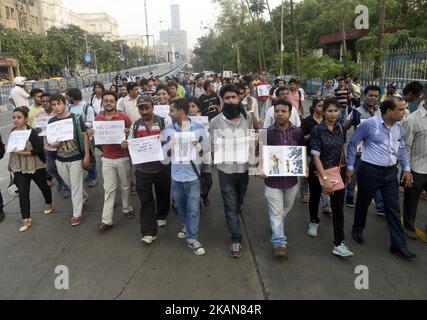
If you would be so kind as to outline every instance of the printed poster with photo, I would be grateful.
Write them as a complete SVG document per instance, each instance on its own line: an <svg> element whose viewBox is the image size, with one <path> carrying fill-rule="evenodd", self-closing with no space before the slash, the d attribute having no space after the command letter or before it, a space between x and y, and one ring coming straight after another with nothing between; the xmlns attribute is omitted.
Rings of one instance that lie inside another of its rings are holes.
<svg viewBox="0 0 427 320"><path fill-rule="evenodd" d="M268 177L291 177L306 176L307 170L307 164L306 147L300 146L263 146L263 168L264 174Z"/></svg>

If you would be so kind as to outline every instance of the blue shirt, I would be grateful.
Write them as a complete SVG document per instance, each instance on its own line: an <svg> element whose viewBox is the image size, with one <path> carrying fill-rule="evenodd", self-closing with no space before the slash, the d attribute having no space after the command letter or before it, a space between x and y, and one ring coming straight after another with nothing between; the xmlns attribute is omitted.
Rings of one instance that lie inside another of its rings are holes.
<svg viewBox="0 0 427 320"><path fill-rule="evenodd" d="M324 168L327 169L339 166L344 143L345 143L345 133L341 125L336 124L331 132L324 121L322 123L314 127L312 131L310 136L310 140L311 154L314 156L319 156L321 162ZM311 163L312 168L314 169L314 160Z"/></svg>
<svg viewBox="0 0 427 320"><path fill-rule="evenodd" d="M400 122L395 122L391 128L388 128L382 117L383 116L375 116L362 123L357 129L353 135L348 147L347 158L347 169L353 172L357 145L361 142L363 142L362 151L362 161L375 165L386 167L396 165L398 160L401 164L405 172L410 172L410 165L407 151L405 143L405 130Z"/></svg>
<svg viewBox="0 0 427 320"><path fill-rule="evenodd" d="M172 179L178 182L188 182L197 180L199 178L195 172L191 163L172 163L171 168L171 173ZM195 136L196 140L200 142L203 148L203 152L209 152L210 146L205 129L203 125L195 122L189 121L191 122L189 130L186 132L195 132ZM164 146L164 150L168 149L170 143L174 137L175 133L183 132L181 128L178 123L171 123L166 127L165 132L165 139L167 142ZM197 159L193 161L200 175L200 170L203 160L203 156L200 156L198 152L196 152L197 156Z"/></svg>

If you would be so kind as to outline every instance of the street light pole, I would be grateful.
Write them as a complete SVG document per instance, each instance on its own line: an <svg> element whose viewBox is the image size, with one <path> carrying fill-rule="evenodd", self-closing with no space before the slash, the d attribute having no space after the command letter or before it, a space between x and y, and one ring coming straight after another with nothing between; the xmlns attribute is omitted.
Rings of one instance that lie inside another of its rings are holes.
<svg viewBox="0 0 427 320"><path fill-rule="evenodd" d="M149 39L148 26L147 9L146 0L144 0L145 17L146 23L146 31L147 45L149 68L149 73L151 73L151 64L149 48Z"/></svg>

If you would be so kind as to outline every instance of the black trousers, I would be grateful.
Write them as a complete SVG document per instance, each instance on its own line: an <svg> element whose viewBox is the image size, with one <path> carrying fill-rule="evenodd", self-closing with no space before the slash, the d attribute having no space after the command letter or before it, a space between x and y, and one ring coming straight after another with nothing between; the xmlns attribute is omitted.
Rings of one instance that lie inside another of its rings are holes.
<svg viewBox="0 0 427 320"><path fill-rule="evenodd" d="M141 204L140 218L141 232L143 236L157 236L157 220L166 220L169 213L170 208L171 180L170 169L166 168L165 170L155 173L147 173L136 170L136 188ZM154 185L155 196L153 192L153 187Z"/></svg>
<svg viewBox="0 0 427 320"><path fill-rule="evenodd" d="M363 232L366 226L366 219L368 208L372 201L374 195L377 190L381 190L383 196L386 216L391 240L391 246L395 248L406 248L406 242L400 219L400 211L399 196L398 171L397 167L388 168L377 166L362 162L358 172L357 180L358 186L358 195L356 203L353 230L355 232Z"/></svg>
<svg viewBox="0 0 427 320"><path fill-rule="evenodd" d="M33 180L41 191L45 200L45 204L52 204L52 194L50 189L47 184L47 173L45 168L37 170L34 174L24 174L20 172L15 172L14 177L15 183L19 190L19 200L22 218L23 219L30 219L30 192L31 180Z"/></svg>
<svg viewBox="0 0 427 320"><path fill-rule="evenodd" d="M407 230L415 232L415 222L420 195L427 186L427 174L420 174L412 171L413 179L414 183L412 188L405 188L404 195L403 215L404 221L404 226Z"/></svg>
<svg viewBox="0 0 427 320"><path fill-rule="evenodd" d="M334 232L334 245L338 246L345 240L344 231L344 214L343 210L345 194L345 189L337 191L330 195ZM318 213L319 205L322 192L322 188L320 184L319 180L316 174L311 169L308 180L310 196L309 201L309 206L310 216L311 222L318 224L320 221Z"/></svg>

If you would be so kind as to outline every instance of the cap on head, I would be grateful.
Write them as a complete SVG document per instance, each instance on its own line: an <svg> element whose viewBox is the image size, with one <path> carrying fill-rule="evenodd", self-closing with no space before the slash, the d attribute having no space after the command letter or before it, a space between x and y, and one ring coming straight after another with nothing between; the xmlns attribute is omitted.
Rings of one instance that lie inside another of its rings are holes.
<svg viewBox="0 0 427 320"><path fill-rule="evenodd" d="M147 95L142 95L144 96L140 96L137 100L137 107L144 105L148 103L151 103L149 104L154 105L154 102L151 96Z"/></svg>
<svg viewBox="0 0 427 320"><path fill-rule="evenodd" d="M14 84L20 86L24 86L25 84L25 78L23 77L16 77L13 82Z"/></svg>

